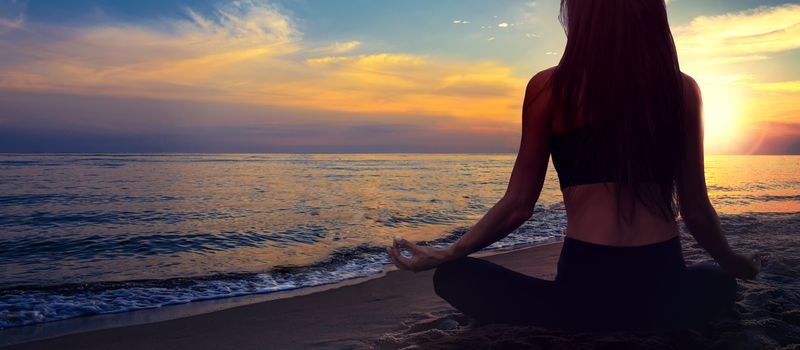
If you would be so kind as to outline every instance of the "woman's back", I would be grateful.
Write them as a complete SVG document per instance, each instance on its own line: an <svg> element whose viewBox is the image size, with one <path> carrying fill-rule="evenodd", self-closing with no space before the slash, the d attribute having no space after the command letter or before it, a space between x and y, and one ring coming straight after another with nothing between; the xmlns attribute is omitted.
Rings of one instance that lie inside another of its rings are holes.
<svg viewBox="0 0 800 350"><path fill-rule="evenodd" d="M548 115L549 129L548 148L559 176L568 215L567 235L598 244L632 246L663 241L677 235L675 189L681 158L685 156L686 125L683 114L688 106L683 91L686 80L681 72L663 1L655 0L631 1L563 0L561 7L560 19L567 35L567 43L558 66L537 74L532 84L539 87L542 97L534 95L530 105L526 102L523 114L532 118L536 115Z"/></svg>
<svg viewBox="0 0 800 350"><path fill-rule="evenodd" d="M568 219L566 234L570 237L590 243L613 246L637 246L666 241L678 235L677 223L639 200L629 200L635 197L629 186L615 181L614 166L609 166L613 161L601 150L591 149L591 145L579 145L580 139L591 139L594 128L590 125L581 125L577 128L568 129L564 117L564 107L552 102L552 75L555 67L538 73L531 82L535 89L542 90L535 97L536 101L526 101L526 113L550 116L550 132L549 149L552 161L558 172ZM692 96L696 89L685 89L686 111L699 111L698 99ZM580 155L580 150L572 149L583 146L593 151L592 156L585 159L577 159ZM630 213L628 220L621 220L619 216L620 200L626 205L626 211ZM681 118L699 118L699 113L686 113L682 115L674 115L676 122ZM658 169L658 159L654 163L656 175L669 173L672 169ZM694 82L686 75L684 86L694 86ZM659 184L652 184L651 192L659 192ZM667 175L663 181L672 181ZM649 186L645 183L638 186Z"/></svg>

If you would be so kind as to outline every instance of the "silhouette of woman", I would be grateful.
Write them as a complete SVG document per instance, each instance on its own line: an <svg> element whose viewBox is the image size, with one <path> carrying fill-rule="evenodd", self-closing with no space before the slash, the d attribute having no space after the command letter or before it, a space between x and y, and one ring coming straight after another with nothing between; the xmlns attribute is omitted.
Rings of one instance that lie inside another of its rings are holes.
<svg viewBox="0 0 800 350"><path fill-rule="evenodd" d="M567 34L567 45L559 65L536 74L529 82L523 104L521 144L506 193L471 230L446 249L419 246L399 237L387 250L397 267L414 271L436 268L434 286L437 294L464 313L484 322L497 322L573 330L635 330L695 326L725 315L734 305L737 284L735 278L754 278L761 265L755 258L733 253L721 231L717 214L710 203L704 177L703 138L700 91L694 80L681 72L663 0L562 0L559 18ZM506 236L531 217L542 187L550 155L558 176L567 215L567 229L554 281L533 278L468 255ZM696 240L721 266L685 266L676 218L679 213ZM401 247L411 251L411 259L400 254Z"/></svg>

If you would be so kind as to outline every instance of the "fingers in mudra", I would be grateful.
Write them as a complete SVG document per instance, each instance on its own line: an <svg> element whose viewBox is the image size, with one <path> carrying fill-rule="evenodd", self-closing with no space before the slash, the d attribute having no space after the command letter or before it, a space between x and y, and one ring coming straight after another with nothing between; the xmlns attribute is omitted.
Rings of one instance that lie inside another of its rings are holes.
<svg viewBox="0 0 800 350"><path fill-rule="evenodd" d="M387 251L391 260L398 268L406 270L412 270L412 259L402 255L401 251L401 242L405 241L406 243L402 245L403 247L408 247L408 242L403 239L399 237L395 237L392 246L388 247ZM413 255L413 249L412 252Z"/></svg>
<svg viewBox="0 0 800 350"><path fill-rule="evenodd" d="M435 267L444 261L444 251L440 249L424 246L420 246L401 237L396 237L391 247L387 248L387 252L395 265L399 268L415 272L427 270ZM411 256L407 257L402 254L403 249L409 251Z"/></svg>

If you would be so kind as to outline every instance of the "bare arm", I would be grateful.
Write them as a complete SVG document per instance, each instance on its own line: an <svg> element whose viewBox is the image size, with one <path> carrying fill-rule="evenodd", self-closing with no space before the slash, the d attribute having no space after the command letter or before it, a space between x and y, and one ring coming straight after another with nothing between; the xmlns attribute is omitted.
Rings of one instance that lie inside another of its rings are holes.
<svg viewBox="0 0 800 350"><path fill-rule="evenodd" d="M686 100L687 110L685 115L687 126L686 141L677 183L677 193L679 201L681 215L691 234L702 247L724 268L738 277L745 278L753 278L758 271L758 267L755 263L748 266L747 261L753 261L733 252L729 246L721 228L719 218L708 197L704 171L703 127L702 118L702 100L699 88L693 79L686 75Z"/></svg>
<svg viewBox="0 0 800 350"><path fill-rule="evenodd" d="M398 267L415 271L432 268L441 263L458 259L481 249L503 238L531 217L543 185L549 158L548 140L550 133L549 96L545 88L548 74L543 72L536 75L528 84L524 101L522 121L522 135L519 150L506 192L502 198L463 236L446 249L436 249L418 246L401 238L397 239L393 247L388 248L388 253ZM409 259L400 255L400 245L412 251L413 256Z"/></svg>
<svg viewBox="0 0 800 350"><path fill-rule="evenodd" d="M522 120L522 135L518 153L505 194L471 230L450 246L448 260L458 259L481 249L505 237L531 217L543 185L549 160L548 140L550 133L550 117L548 110L549 97L544 96L546 78L540 73L531 80L526 91Z"/></svg>

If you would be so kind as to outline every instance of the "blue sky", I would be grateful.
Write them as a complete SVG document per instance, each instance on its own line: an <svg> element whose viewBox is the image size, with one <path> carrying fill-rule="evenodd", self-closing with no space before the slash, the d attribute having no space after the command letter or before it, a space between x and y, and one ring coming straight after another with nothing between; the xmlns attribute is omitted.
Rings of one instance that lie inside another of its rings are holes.
<svg viewBox="0 0 800 350"><path fill-rule="evenodd" d="M344 38L370 43L373 51L396 51L425 54L432 53L462 57L490 58L516 62L534 61L529 65L556 64L559 57L530 57L533 51L558 51L566 41L557 20L559 1L467 0L405 1L399 0L349 0L341 1L311 0L283 0L270 2L293 16L305 39L312 41L340 41ZM186 18L186 10L190 9L205 15L213 15L221 1L195 0L170 1L166 0L114 1L82 0L60 1L20 1L13 7L23 9L27 21L72 26L84 26L96 23L123 23L156 26L165 18ZM793 1L755 0L673 0L668 7L672 25L682 25L699 16L721 15L766 6L779 6ZM515 30L504 30L496 26L503 22L521 25ZM475 44L495 36L497 44L491 47ZM471 22L465 25L453 25L452 20L466 20ZM522 40L528 32L540 37ZM793 70L793 76L799 76L800 72ZM795 56L786 57L787 61Z"/></svg>

